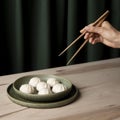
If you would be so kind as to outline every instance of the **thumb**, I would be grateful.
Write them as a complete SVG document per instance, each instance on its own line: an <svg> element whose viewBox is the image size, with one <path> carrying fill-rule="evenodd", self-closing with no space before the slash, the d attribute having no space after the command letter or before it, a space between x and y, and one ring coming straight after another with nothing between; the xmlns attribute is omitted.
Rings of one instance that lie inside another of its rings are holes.
<svg viewBox="0 0 120 120"><path fill-rule="evenodd" d="M96 33L101 35L104 31L104 29L100 27L88 26L87 25L84 29L89 32Z"/></svg>

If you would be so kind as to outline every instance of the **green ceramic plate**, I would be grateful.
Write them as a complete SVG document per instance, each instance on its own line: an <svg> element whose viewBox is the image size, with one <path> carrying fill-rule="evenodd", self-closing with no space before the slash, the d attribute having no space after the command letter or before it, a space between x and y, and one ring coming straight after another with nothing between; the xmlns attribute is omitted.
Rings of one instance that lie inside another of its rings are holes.
<svg viewBox="0 0 120 120"><path fill-rule="evenodd" d="M46 102L50 101L54 101L62 99L67 96L70 92L72 88L72 83L68 80L62 77L57 76L53 75L27 75L29 76L25 76L18 79L13 83L13 87L16 93L21 97L28 100L35 101L41 101L45 102L46 100ZM27 94L20 91L19 89L22 84L25 84L29 82L29 80L33 77L39 77L41 80L46 81L49 79L47 78L54 78L66 86L67 88L65 91L57 93L54 93L46 95L31 94Z"/></svg>
<svg viewBox="0 0 120 120"><path fill-rule="evenodd" d="M13 84L12 84L8 86L7 91L8 96L11 101L22 106L33 108L52 108L64 106L71 103L76 100L79 94L79 90L74 86L72 88L71 92L63 99L59 101L51 102L33 102L22 98L17 94L16 93L13 88Z"/></svg>

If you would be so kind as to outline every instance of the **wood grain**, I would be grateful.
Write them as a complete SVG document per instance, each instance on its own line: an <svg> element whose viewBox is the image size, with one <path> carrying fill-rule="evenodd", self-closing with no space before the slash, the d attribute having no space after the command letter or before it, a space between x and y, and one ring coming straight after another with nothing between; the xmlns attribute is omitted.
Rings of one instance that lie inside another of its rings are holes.
<svg viewBox="0 0 120 120"><path fill-rule="evenodd" d="M10 75L2 76L0 78L0 120L22 120L20 119L27 120L62 120L74 120L119 120L120 118L120 58L116 58L116 59L105 60L96 62L93 62L75 65L66 66L48 69L28 72ZM70 80L75 86L79 88L81 95L78 100L68 105L61 107L49 109L36 109L23 107L14 103L8 99L6 91L8 85L15 81L16 79L25 75L29 75L31 74L53 74L61 76L66 78Z"/></svg>

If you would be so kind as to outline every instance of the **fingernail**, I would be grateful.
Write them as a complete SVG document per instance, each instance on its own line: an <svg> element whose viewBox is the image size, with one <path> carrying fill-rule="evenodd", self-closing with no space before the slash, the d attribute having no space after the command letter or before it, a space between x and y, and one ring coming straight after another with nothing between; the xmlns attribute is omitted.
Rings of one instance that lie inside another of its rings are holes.
<svg viewBox="0 0 120 120"><path fill-rule="evenodd" d="M84 28L80 30L81 33L84 32L85 29Z"/></svg>

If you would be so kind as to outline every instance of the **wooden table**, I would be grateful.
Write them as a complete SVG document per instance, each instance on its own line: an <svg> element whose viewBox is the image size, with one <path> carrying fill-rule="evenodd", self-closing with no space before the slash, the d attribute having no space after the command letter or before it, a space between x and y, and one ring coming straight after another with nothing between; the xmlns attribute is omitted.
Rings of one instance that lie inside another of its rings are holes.
<svg viewBox="0 0 120 120"><path fill-rule="evenodd" d="M61 67L48 69L29 72L2 76L0 78L0 120L120 120L120 58L116 58L114 59L104 60L95 62L91 62L82 64L73 65ZM70 104L62 107L47 109L39 109L29 108L18 105L14 103L8 98L6 90L8 86L9 85L15 81L16 79L25 75L29 75L31 74L52 74L61 76L66 78L70 80L75 86L79 88L81 95L77 100Z"/></svg>

